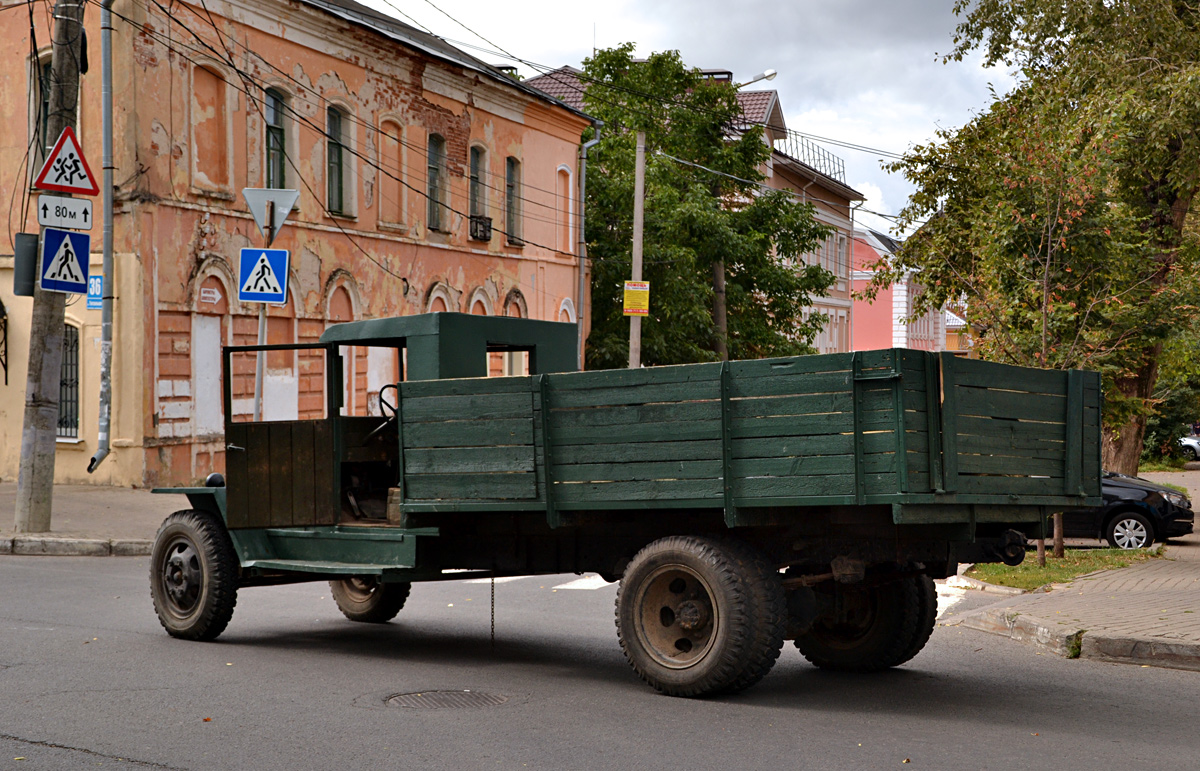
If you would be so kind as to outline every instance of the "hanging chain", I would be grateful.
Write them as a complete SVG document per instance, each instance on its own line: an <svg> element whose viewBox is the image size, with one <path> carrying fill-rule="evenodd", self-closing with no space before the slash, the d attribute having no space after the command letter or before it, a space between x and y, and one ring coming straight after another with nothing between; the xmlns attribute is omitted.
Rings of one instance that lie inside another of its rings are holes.
<svg viewBox="0 0 1200 771"><path fill-rule="evenodd" d="M493 654L495 650L495 578L494 574L491 578L491 650Z"/></svg>

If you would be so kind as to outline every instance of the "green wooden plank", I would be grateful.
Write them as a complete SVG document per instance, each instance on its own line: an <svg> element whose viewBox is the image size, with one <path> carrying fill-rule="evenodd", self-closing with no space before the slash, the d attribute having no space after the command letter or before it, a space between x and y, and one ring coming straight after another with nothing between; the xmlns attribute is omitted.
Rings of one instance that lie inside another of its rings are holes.
<svg viewBox="0 0 1200 771"><path fill-rule="evenodd" d="M532 407L531 394L527 393L457 395L438 397L410 397L405 402L402 419L406 423L435 422L456 418L468 417L474 419L527 418L531 415Z"/></svg>
<svg viewBox="0 0 1200 771"><path fill-rule="evenodd" d="M848 433L808 436L792 436L761 438L733 439L732 444L732 455L734 459L746 459L772 457L839 455L853 455L853 436Z"/></svg>
<svg viewBox="0 0 1200 771"><path fill-rule="evenodd" d="M1029 440L1039 440L1045 443L1056 442L1061 444L1064 438L1062 424L1035 422L967 416L958 416L957 421L957 440L964 450L980 439L1017 443ZM949 431L944 431L944 440L950 436ZM1012 446L1021 447L1025 445L1015 444Z"/></svg>
<svg viewBox="0 0 1200 771"><path fill-rule="evenodd" d="M722 462L718 460L692 461L624 463L561 464L557 462L553 467L553 479L560 482L598 482L685 479L720 479L722 475Z"/></svg>
<svg viewBox="0 0 1200 771"><path fill-rule="evenodd" d="M819 414L850 412L853 408L853 401L851 392L848 388L845 392L781 396L766 398L740 399L731 401L731 414L734 419L743 419L761 416L799 416Z"/></svg>
<svg viewBox="0 0 1200 771"><path fill-rule="evenodd" d="M536 477L532 473L492 474L406 474L407 497L411 501L438 499L454 500L521 499L532 499L536 497Z"/></svg>
<svg viewBox="0 0 1200 771"><path fill-rule="evenodd" d="M1062 371L1036 369L961 358L955 364L955 383L960 386L970 387L1001 388L1034 393L1065 395L1066 383L1066 374Z"/></svg>
<svg viewBox="0 0 1200 771"><path fill-rule="evenodd" d="M960 473L1013 475L1026 476L1046 476L1062 478L1063 474L1063 463L1061 459L1044 459L991 455L973 455L960 452L958 460Z"/></svg>
<svg viewBox="0 0 1200 771"><path fill-rule="evenodd" d="M853 496L855 491L855 476L851 474L832 474L823 476L811 475L800 477L749 477L737 479L735 484L736 498L743 501L756 498L785 498L792 499L791 505L801 505L802 501L798 499L820 496L838 495Z"/></svg>
<svg viewBox="0 0 1200 771"><path fill-rule="evenodd" d="M455 473L535 472L535 455L533 446L496 446L486 447L419 448L406 450L406 472L410 474Z"/></svg>
<svg viewBox="0 0 1200 771"><path fill-rule="evenodd" d="M736 479L755 477L797 477L813 475L828 475L851 474L853 470L854 457L852 453L842 455L806 456L763 458L740 458L731 460L731 474Z"/></svg>
<svg viewBox="0 0 1200 771"><path fill-rule="evenodd" d="M721 507L723 499L721 479L677 480L650 480L631 482L561 482L555 485L555 499L564 505L568 503L590 503L596 508L604 508L608 502L625 501L656 502L675 499L694 499L711 500L713 505Z"/></svg>
<svg viewBox="0 0 1200 771"><path fill-rule="evenodd" d="M416 448L510 445L532 445L532 420L527 418L485 421L466 420L462 421L447 421L440 423L422 423L408 424L405 428L404 439L406 453Z"/></svg>
<svg viewBox="0 0 1200 771"><path fill-rule="evenodd" d="M590 444L600 441L611 441L616 438L620 438L629 443L693 440L710 440L716 442L719 449L721 427L719 421L714 419L706 421L693 421L674 423L648 423L617 427L603 426L588 428L565 428L556 424L551 427L551 440L556 448L566 445Z"/></svg>
<svg viewBox="0 0 1200 771"><path fill-rule="evenodd" d="M1028 393L991 388L958 387L956 392L959 415L1017 419L1058 423L1064 423L1066 415L1066 399L1062 396Z"/></svg>
<svg viewBox="0 0 1200 771"><path fill-rule="evenodd" d="M552 389L555 408L565 408L607 406L714 400L719 398L719 384L716 378L705 381L674 383L650 383L645 385L573 390L556 387Z"/></svg>
<svg viewBox="0 0 1200 771"><path fill-rule="evenodd" d="M734 361L730 361L730 373L735 384L761 379L786 377L790 375L810 375L816 373L842 372L848 374L852 369L852 354L841 353L837 354L821 354L791 357Z"/></svg>
<svg viewBox="0 0 1200 771"><path fill-rule="evenodd" d="M1008 426L996 436L968 435L959 435L960 454L985 454L1045 459L1063 462L1065 445L1063 441L1039 436L1017 436L1014 429Z"/></svg>
<svg viewBox="0 0 1200 771"><path fill-rule="evenodd" d="M733 481L731 468L732 456L732 421L733 415L730 392L731 381L732 377L728 360L722 362L721 377L721 434L722 464L721 473L723 493L724 520L727 526L732 527L737 524L737 514L733 499Z"/></svg>
<svg viewBox="0 0 1200 771"><path fill-rule="evenodd" d="M483 394L518 393L530 393L531 375L517 377L490 377L410 381L406 381L400 384L403 399L427 397L461 396Z"/></svg>
<svg viewBox="0 0 1200 771"><path fill-rule="evenodd" d="M592 444L556 445L554 450L556 465L564 465L586 463L641 462L702 460L721 460L721 449L718 442L702 441L678 441ZM619 438L610 436L609 441ZM779 443L771 442L776 448Z"/></svg>
<svg viewBox="0 0 1200 771"><path fill-rule="evenodd" d="M754 378L749 376L733 379L730 385L730 395L734 399L825 393L850 393L853 373L847 370L838 372L787 374Z"/></svg>
<svg viewBox="0 0 1200 771"><path fill-rule="evenodd" d="M662 423L690 421L719 420L721 415L721 404L718 398L713 400L613 406L601 406L571 409L554 409L551 418L556 428L564 429L580 427L635 425L647 423Z"/></svg>
<svg viewBox="0 0 1200 771"><path fill-rule="evenodd" d="M804 416L766 417L732 420L731 430L734 440L761 437L780 437L814 435L813 436L847 433L853 430L853 413L832 413L824 415Z"/></svg>
<svg viewBox="0 0 1200 771"><path fill-rule="evenodd" d="M968 495L975 494L1049 496L1061 496L1062 477L1035 478L1012 476L978 476L965 474L960 474L959 485L961 492Z"/></svg>
<svg viewBox="0 0 1200 771"><path fill-rule="evenodd" d="M957 491L958 464L957 466L959 420L956 399L958 369L959 359L950 353L940 353L938 357L939 361L939 378L941 385L942 402L941 407L943 475L943 489L947 492Z"/></svg>

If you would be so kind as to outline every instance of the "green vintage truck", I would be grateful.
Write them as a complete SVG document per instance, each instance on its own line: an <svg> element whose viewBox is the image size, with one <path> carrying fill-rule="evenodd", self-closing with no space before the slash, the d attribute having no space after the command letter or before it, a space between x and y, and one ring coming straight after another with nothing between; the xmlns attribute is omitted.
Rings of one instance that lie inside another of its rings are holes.
<svg viewBox="0 0 1200 771"><path fill-rule="evenodd" d="M591 571L619 584L615 614L620 645L634 671L651 686L671 695L694 696L743 690L766 675L788 639L817 667L871 672L904 663L923 647L935 626L936 598L932 579L954 574L959 562L1021 562L1027 536L1040 534L1047 512L1100 504L1100 388L1096 373L1032 370L904 349L609 371L577 371L576 326L562 323L441 313L336 324L312 344L231 347L224 349L226 471L199 487L158 491L186 494L191 507L167 518L154 543L150 576L155 610L169 635L190 640L214 640L231 620L239 588L327 580L340 610L353 621L381 623L396 617L415 582ZM286 419L252 422L246 413L247 374L260 351L299 370L298 409ZM378 390L378 406L359 415L365 360L394 362L394 380ZM485 377L500 356L526 360L529 376Z"/></svg>

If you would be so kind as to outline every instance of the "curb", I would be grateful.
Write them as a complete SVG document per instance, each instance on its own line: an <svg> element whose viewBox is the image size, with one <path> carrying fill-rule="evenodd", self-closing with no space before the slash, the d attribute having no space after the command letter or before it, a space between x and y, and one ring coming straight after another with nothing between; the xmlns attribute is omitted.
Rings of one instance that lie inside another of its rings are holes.
<svg viewBox="0 0 1200 771"><path fill-rule="evenodd" d="M1017 588L991 584L963 575L957 575L946 579L946 585L955 587L971 589L1004 596L1014 596L1026 594L1025 590Z"/></svg>
<svg viewBox="0 0 1200 771"><path fill-rule="evenodd" d="M963 616L957 625L1006 637L1021 642L1025 642L1067 658L1076 658L1080 656L1086 629L1065 630L1059 625L1023 614L1011 608L986 608L977 612Z"/></svg>
<svg viewBox="0 0 1200 771"><path fill-rule="evenodd" d="M1200 671L1200 643L1174 642L1160 638L1111 636L1082 629L1075 629L1024 614L1013 608L985 608L957 619L956 625L1005 637L1020 642L1024 642L1066 658L1083 658L1106 662Z"/></svg>
<svg viewBox="0 0 1200 771"><path fill-rule="evenodd" d="M45 556L148 556L151 552L152 540L129 540L63 537L39 535L0 536L0 555Z"/></svg>

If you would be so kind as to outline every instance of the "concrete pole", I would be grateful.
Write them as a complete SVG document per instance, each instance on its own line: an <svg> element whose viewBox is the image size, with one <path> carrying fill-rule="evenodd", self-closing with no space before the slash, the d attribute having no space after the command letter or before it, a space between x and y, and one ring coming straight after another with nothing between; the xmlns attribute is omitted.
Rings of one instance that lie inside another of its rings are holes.
<svg viewBox="0 0 1200 771"><path fill-rule="evenodd" d="M642 281L642 260L645 184L645 131L638 131L637 136L635 175L634 210L632 256L632 281ZM641 316L630 316L629 368L641 368Z"/></svg>
<svg viewBox="0 0 1200 771"><path fill-rule="evenodd" d="M39 286L35 288L30 333L27 382L15 514L15 529L18 533L50 531L61 374L65 297L64 293L43 291ZM74 128L77 120L76 109L78 99L84 8L82 0L72 3L64 1L55 4L51 85L46 136L57 138L67 126Z"/></svg>
<svg viewBox="0 0 1200 771"><path fill-rule="evenodd" d="M110 453L112 385L113 306L115 294L113 256L113 176L112 49L111 44L112 30L111 7L113 0L101 0L102 98L103 133L103 182L102 186L103 228L102 264L103 288L101 334L101 382L99 408L98 448L86 469L90 475Z"/></svg>

